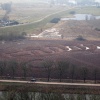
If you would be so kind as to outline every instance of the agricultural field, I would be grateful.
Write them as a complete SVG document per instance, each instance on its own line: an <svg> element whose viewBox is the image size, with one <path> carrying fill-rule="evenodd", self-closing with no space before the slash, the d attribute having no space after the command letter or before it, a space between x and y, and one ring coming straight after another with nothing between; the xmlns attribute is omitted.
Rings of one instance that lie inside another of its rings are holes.
<svg viewBox="0 0 100 100"><path fill-rule="evenodd" d="M26 5L27 6L18 5L14 5L12 9L12 11L9 16L11 20L16 20L20 22L21 23L30 23L40 19L50 14L54 13L58 11L59 11L63 10L69 7L64 7L52 6L52 7L48 4L33 4L28 6Z"/></svg>
<svg viewBox="0 0 100 100"><path fill-rule="evenodd" d="M50 5L46 5L45 7L42 5L37 6L38 8L35 7L35 5L31 5L31 7L24 8L24 7L20 10L18 5L15 6L15 11L10 12L11 19L16 19L20 21L20 23L25 23L25 24L9 27L11 26L0 28L0 33L4 35L4 34L12 36L12 37L17 34L22 34L22 31L26 33L25 39L15 40L10 41L6 41L4 40L0 41L0 60L3 61L7 61L14 60L19 62L17 63L24 62L30 65L31 69L31 76L33 72L36 77L45 77L46 74L42 65L43 61L46 61L47 59L51 59L55 62L63 59L79 67L84 66L90 69L95 68L99 68L100 64L100 20L88 20L80 21L74 20L60 21L51 25L50 21L55 18L63 18L67 16L70 17L74 15L69 13L75 9L75 13L81 13L81 12L85 13L90 13L95 15L99 15L99 11L98 13L99 8L94 8L98 11L95 13L91 13L92 9L93 8L72 8L68 10L68 7L61 7L61 8L56 6L54 7L50 7ZM52 77L54 78L58 78L57 74L59 73L55 70L55 66L53 66L53 71ZM21 71L21 66L18 66L18 70L19 70L16 76L20 76L22 72ZM45 18L39 21L38 20L42 18L44 17L46 17ZM90 74L89 79L93 79L94 78L90 77L91 76ZM62 12L56 13L56 12L60 11L63 10ZM68 73L70 78L72 78L71 77L70 73ZM91 9L87 12L87 9ZM40 11L43 10L44 12ZM54 74L55 77L53 77ZM23 12L28 12L26 13ZM25 17L28 16L27 18ZM32 23L29 22L34 22Z"/></svg>
<svg viewBox="0 0 100 100"><path fill-rule="evenodd" d="M12 42L0 42L0 58L1 62L3 59L4 61L15 60L19 62L28 62L26 63L31 64L32 69L31 69L36 77L40 77L41 74L43 74L44 67L42 67L43 60L44 61L48 59L52 59L54 61L66 59L66 61L70 62L71 63L81 67L82 66L87 66L89 68L99 68L100 62L100 41L76 41L78 40L69 41L58 39L60 40L42 40L38 39L40 40L24 40ZM18 76L20 72L21 73L19 69L18 74Z"/></svg>

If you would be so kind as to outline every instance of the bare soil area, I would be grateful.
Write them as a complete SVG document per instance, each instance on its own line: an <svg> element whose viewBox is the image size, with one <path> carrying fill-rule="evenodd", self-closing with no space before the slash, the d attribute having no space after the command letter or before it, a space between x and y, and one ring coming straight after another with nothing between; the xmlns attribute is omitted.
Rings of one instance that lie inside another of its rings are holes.
<svg viewBox="0 0 100 100"><path fill-rule="evenodd" d="M34 67L39 67L41 66L41 62L45 59L49 59L51 58L55 60L60 59L66 58L66 60L70 60L69 61L79 65L80 63L80 66L84 64L90 66L95 66L99 67L100 63L100 41L80 41L72 40L74 41L58 40L30 40L26 39L24 40L11 42L7 42L1 41L0 44L0 60L7 60L14 59L20 61L25 61L29 63L32 63Z"/></svg>

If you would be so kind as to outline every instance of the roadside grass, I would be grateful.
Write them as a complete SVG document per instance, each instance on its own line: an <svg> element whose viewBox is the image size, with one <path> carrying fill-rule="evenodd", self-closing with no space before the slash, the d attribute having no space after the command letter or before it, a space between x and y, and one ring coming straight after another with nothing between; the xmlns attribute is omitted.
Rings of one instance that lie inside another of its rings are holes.
<svg viewBox="0 0 100 100"><path fill-rule="evenodd" d="M31 83L6 83L2 82L4 83L0 84L0 90L3 91L11 91L16 92L14 91L19 92L30 92L28 91L32 92L36 92L51 93L63 93L78 94L100 94L100 87L92 86L93 85L89 86L79 86L81 85L76 86L72 85L73 86L68 85L64 85L50 84L45 84Z"/></svg>

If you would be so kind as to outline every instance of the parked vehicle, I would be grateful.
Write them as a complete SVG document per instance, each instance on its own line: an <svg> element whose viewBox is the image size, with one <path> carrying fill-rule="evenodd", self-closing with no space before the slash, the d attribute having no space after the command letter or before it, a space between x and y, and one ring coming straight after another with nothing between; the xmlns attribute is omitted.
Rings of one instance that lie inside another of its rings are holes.
<svg viewBox="0 0 100 100"><path fill-rule="evenodd" d="M34 78L32 78L31 81L34 82L37 80Z"/></svg>

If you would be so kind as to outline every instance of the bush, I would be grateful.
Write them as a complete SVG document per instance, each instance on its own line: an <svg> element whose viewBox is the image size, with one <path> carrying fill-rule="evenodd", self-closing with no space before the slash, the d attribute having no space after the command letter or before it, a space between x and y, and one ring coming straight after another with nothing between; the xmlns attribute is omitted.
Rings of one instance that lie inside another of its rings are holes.
<svg viewBox="0 0 100 100"><path fill-rule="evenodd" d="M80 34L76 39L76 40L83 41L85 40Z"/></svg>
<svg viewBox="0 0 100 100"><path fill-rule="evenodd" d="M71 14L75 14L77 12L73 11L68 12Z"/></svg>
<svg viewBox="0 0 100 100"><path fill-rule="evenodd" d="M23 37L24 36L28 34L26 32L22 32Z"/></svg>
<svg viewBox="0 0 100 100"><path fill-rule="evenodd" d="M7 34L1 34L0 36L0 40L11 41L20 39L24 39L24 35L23 34L15 33L17 32L13 33L11 32Z"/></svg>
<svg viewBox="0 0 100 100"><path fill-rule="evenodd" d="M96 31L100 31L100 29L99 28L95 28Z"/></svg>
<svg viewBox="0 0 100 100"><path fill-rule="evenodd" d="M58 23L60 20L60 18L55 18L50 21L52 23Z"/></svg>

